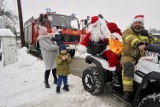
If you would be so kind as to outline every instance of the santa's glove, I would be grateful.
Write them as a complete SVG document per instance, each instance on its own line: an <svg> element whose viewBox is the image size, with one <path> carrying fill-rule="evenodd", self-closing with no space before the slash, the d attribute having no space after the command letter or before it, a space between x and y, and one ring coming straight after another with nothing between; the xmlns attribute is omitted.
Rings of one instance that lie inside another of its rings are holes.
<svg viewBox="0 0 160 107"><path fill-rule="evenodd" d="M86 46L83 45L79 45L77 49L78 52L81 56L81 54L85 54L87 50Z"/></svg>
<svg viewBox="0 0 160 107"><path fill-rule="evenodd" d="M92 35L91 41L98 42L100 41L100 37L94 35L93 37Z"/></svg>
<svg viewBox="0 0 160 107"><path fill-rule="evenodd" d="M122 39L122 36L118 33L115 32L111 34L111 38L114 40L117 40L115 39L120 40Z"/></svg>
<svg viewBox="0 0 160 107"><path fill-rule="evenodd" d="M104 38L100 39L105 43L108 43L109 39L108 41L108 38Z"/></svg>
<svg viewBox="0 0 160 107"><path fill-rule="evenodd" d="M114 40L118 39L117 38L116 36L112 35L111 34L111 38Z"/></svg>

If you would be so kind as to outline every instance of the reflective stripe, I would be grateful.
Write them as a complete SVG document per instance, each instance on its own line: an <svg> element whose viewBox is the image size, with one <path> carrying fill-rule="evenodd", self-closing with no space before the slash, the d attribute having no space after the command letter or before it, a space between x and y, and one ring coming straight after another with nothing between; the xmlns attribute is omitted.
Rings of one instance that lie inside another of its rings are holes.
<svg viewBox="0 0 160 107"><path fill-rule="evenodd" d="M123 80L123 84L126 85L133 86L133 81L129 81Z"/></svg>
<svg viewBox="0 0 160 107"><path fill-rule="evenodd" d="M129 39L134 35L130 35L125 37L125 41L129 41L127 40Z"/></svg>
<svg viewBox="0 0 160 107"><path fill-rule="evenodd" d="M157 40L159 38L154 38L154 40Z"/></svg>
<svg viewBox="0 0 160 107"><path fill-rule="evenodd" d="M134 46L134 45L137 41L141 41L139 39L135 39L131 41L131 45Z"/></svg>
<svg viewBox="0 0 160 107"><path fill-rule="evenodd" d="M134 78L124 76L123 79L127 81L133 81Z"/></svg>

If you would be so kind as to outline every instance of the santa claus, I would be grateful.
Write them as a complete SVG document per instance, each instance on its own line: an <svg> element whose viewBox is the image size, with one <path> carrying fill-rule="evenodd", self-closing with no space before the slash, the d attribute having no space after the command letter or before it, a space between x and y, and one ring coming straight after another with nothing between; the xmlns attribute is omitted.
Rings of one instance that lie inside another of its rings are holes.
<svg viewBox="0 0 160 107"><path fill-rule="evenodd" d="M122 35L121 31L115 23L111 22L107 22L103 19L101 19L97 16L93 16L92 18L91 16L91 23L88 29L88 33L81 43L79 48L78 49L79 52L81 53L85 53L87 49L87 47L90 41L92 41L97 42L102 41L106 42L107 39L111 37L113 39L121 40L122 39ZM103 51L103 56L104 54L105 60L106 58L109 64L109 70L111 71L115 71L116 69L116 67L119 61L118 58L119 56L111 51L108 45L106 49L106 50Z"/></svg>

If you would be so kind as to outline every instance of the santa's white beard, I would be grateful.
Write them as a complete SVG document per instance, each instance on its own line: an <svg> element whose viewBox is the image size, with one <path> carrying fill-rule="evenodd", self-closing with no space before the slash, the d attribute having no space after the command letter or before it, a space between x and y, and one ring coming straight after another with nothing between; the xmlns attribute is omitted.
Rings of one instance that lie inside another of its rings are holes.
<svg viewBox="0 0 160 107"><path fill-rule="evenodd" d="M94 28L93 26L92 29L90 32L91 32L91 36L90 37L91 41L97 42L101 40L102 37L103 39L103 36L100 29L100 25L98 25Z"/></svg>

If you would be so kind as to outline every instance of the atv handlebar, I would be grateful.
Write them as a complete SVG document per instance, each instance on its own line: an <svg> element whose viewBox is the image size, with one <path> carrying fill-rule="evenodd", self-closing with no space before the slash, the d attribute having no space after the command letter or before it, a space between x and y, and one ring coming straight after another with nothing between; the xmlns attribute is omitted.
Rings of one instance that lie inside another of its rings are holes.
<svg viewBox="0 0 160 107"><path fill-rule="evenodd" d="M160 55L160 44L148 44L145 48L145 50L150 51L148 52L152 52L159 53Z"/></svg>

